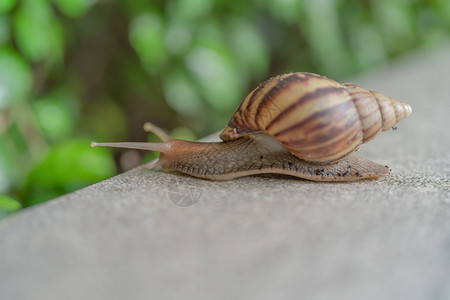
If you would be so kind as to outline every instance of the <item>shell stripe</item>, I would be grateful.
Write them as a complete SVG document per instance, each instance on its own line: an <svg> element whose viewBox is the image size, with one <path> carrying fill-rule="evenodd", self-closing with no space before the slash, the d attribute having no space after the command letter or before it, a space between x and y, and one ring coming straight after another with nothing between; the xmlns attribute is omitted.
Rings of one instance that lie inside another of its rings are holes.
<svg viewBox="0 0 450 300"><path fill-rule="evenodd" d="M390 99L392 100L392 104L395 110L396 120L398 122L404 118L405 118L405 110L403 107L402 103L400 103L400 101L394 99Z"/></svg>
<svg viewBox="0 0 450 300"><path fill-rule="evenodd" d="M363 129L364 137L363 143L365 143L371 140L378 135L381 131L381 125L380 127L381 120L375 122L372 126L364 130Z"/></svg>
<svg viewBox="0 0 450 300"><path fill-rule="evenodd" d="M245 120L247 116L243 112L248 112L250 107L257 97L259 97L262 91L267 88L270 83L275 82L274 80L281 76L277 76L269 79L262 83L249 94L240 105L235 112L229 122L228 126L236 128L249 127L248 124L244 125ZM284 76L286 75L281 75Z"/></svg>
<svg viewBox="0 0 450 300"><path fill-rule="evenodd" d="M337 161L354 151L349 152L348 149L352 149L356 150L361 143L362 135L359 131L351 130L338 138L332 143L328 144L324 149L330 150L326 152L328 157L329 157L328 162ZM340 147L345 143L349 148Z"/></svg>
<svg viewBox="0 0 450 300"><path fill-rule="evenodd" d="M261 111L262 107L265 106L268 101L274 99L280 91L292 84L295 83L308 81L310 79L307 77L299 77L295 74L292 75L285 78L279 78L278 83L268 91L262 99L258 106L257 111L257 112Z"/></svg>
<svg viewBox="0 0 450 300"><path fill-rule="evenodd" d="M251 129L256 129L255 124L254 116L256 115L253 105L254 102L266 95L265 90L271 90L277 86L280 77L285 77L290 74L283 75L271 78L262 83L247 96L235 112L228 125L229 126L237 129L237 132L244 132L251 131Z"/></svg>
<svg viewBox="0 0 450 300"><path fill-rule="evenodd" d="M381 126L382 118L379 106L374 95L370 92L365 90L358 86L352 85L349 92L352 99L358 112L359 116L362 126L364 137L363 143L368 142L376 136L381 132Z"/></svg>
<svg viewBox="0 0 450 300"><path fill-rule="evenodd" d="M330 140L338 136L338 134L348 130L355 126L359 127L357 116L347 115L344 112L339 118L335 118L333 124L321 122L314 126L307 123L312 123L316 122L316 118L308 118L305 123L298 126L307 128L310 127L310 129L305 132L305 136L312 136L316 132L321 133L325 131L327 135L322 135L318 138L311 141L305 139L289 141L289 145L290 144L298 146L299 145L304 146L313 145L316 143L322 143ZM343 125L342 123L347 119L347 120ZM345 106L344 108L339 110L345 110ZM320 119L320 116L316 117Z"/></svg>
<svg viewBox="0 0 450 300"><path fill-rule="evenodd" d="M395 111L392 105L392 102L388 97L376 92L372 92L376 99L381 113L382 119L382 131L385 131L391 128L395 125L397 121L396 118Z"/></svg>
<svg viewBox="0 0 450 300"><path fill-rule="evenodd" d="M328 157L321 162L328 162L335 161L349 154L348 149L356 149L360 144L362 140L361 125L358 115L350 111L354 110L353 102L347 101L325 110L317 112L294 126L275 135L281 140L284 138L279 135L289 135L291 130L302 129L302 134L295 139L295 137L291 140L286 140L283 144L293 152L298 153L300 157L308 158L320 161L320 157ZM329 115L333 116L331 123L326 120Z"/></svg>
<svg viewBox="0 0 450 300"><path fill-rule="evenodd" d="M307 104L306 103L306 102L315 100L318 97L322 97L328 95L326 94L330 94L338 92L344 92L345 90L341 88L337 87L331 87L329 88L321 88L317 89L314 91L303 95L295 102L288 107L283 110L278 116L272 119L265 129L269 131L271 127L279 122L282 122L283 117L287 115L290 112L295 109L301 109L301 105Z"/></svg>
<svg viewBox="0 0 450 300"><path fill-rule="evenodd" d="M253 105L258 96L267 89L270 89L263 95L262 101L267 101L267 98L272 96L280 89L280 85L285 86L290 82L301 81L299 79L303 79L302 82L308 79L305 77L302 78L298 77L296 73L289 73L281 76L273 77L265 82L256 89L251 95L246 105L246 109ZM271 84L275 84L272 87Z"/></svg>
<svg viewBox="0 0 450 300"><path fill-rule="evenodd" d="M285 78L280 78L275 86L271 87L271 89L261 98L259 103L256 102L252 104L256 107L257 106L255 113L255 124L266 124L262 119L269 117L271 120L272 115L274 115L282 113L282 109L276 105L276 101L277 97L288 89L293 85L295 85L301 82L306 82L311 78L305 77L299 77L295 74L294 74ZM267 108L270 104L272 107ZM261 112L264 111L264 113Z"/></svg>
<svg viewBox="0 0 450 300"><path fill-rule="evenodd" d="M342 102L330 107L326 109L321 110L314 113L308 117L293 125L281 131L275 133L271 133L275 136L283 135L293 130L304 127L310 122L316 121L322 118L331 114L341 117L338 118L342 118L346 117L345 111L348 107L351 102L347 101L346 102ZM307 97L313 100L314 98ZM297 109L301 109L300 107Z"/></svg>
<svg viewBox="0 0 450 300"><path fill-rule="evenodd" d="M251 106L257 96L259 96L261 92L265 89L266 85L271 81L269 80L263 83L254 90L251 94L247 101L243 100L245 101L241 104L240 108L243 107L244 104L246 104L245 110L246 108L247 110L249 106Z"/></svg>
<svg viewBox="0 0 450 300"><path fill-rule="evenodd" d="M360 132L355 132L355 130L351 130L348 132L344 132L340 135L335 138L331 139L329 143L314 147L303 147L302 151L298 151L299 154L304 157L308 157L308 155L312 158L316 159L316 161L321 161L318 159L322 154L328 158L320 162L327 163L336 161L350 154L348 150L349 148L355 150L357 149L361 142L362 136ZM341 146L345 143L349 147L347 148ZM311 154L314 153L314 156Z"/></svg>
<svg viewBox="0 0 450 300"><path fill-rule="evenodd" d="M309 80L304 76L299 76L295 72L271 78L262 84L248 95L235 113L235 115L240 115L238 120L231 122L233 127L253 129L256 130L261 129L258 125L259 119L269 119L274 115L275 115L281 110L274 106L271 110L263 111L265 112L258 111L261 102L273 103L272 99L277 99L279 93L284 91L284 89L290 85ZM247 132L247 129L243 130Z"/></svg>

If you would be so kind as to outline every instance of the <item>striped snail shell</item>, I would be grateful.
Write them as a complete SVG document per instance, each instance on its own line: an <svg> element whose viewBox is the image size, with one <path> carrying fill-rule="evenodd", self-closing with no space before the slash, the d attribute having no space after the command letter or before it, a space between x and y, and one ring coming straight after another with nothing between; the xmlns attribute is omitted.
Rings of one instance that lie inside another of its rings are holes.
<svg viewBox="0 0 450 300"><path fill-rule="evenodd" d="M382 131L388 130L411 113L411 106L377 92L369 91L355 84L337 82L326 77L310 73L297 72L276 76L266 81L251 92L244 100L232 116L227 126L220 135L221 139L225 141L233 140L245 135L257 132L264 132L274 137L294 155L306 161L322 164L332 163L342 159L359 148L361 144L370 141Z"/></svg>

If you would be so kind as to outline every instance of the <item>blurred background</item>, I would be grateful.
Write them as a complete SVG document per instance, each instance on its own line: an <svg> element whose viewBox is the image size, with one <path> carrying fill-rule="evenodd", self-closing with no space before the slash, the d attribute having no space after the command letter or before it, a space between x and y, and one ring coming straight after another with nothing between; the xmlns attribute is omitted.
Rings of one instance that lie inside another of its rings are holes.
<svg viewBox="0 0 450 300"><path fill-rule="evenodd" d="M113 176L155 156L141 152L89 147L90 141L133 141L158 140L142 131L142 125L146 120L157 124L176 137L192 140L223 128L240 101L259 83L275 75L292 71L305 71L319 73L340 81L359 72L388 63L397 56L418 47L437 47L450 38L450 0L258 0L244 1L208 0L0 0L0 216L56 197Z"/></svg>

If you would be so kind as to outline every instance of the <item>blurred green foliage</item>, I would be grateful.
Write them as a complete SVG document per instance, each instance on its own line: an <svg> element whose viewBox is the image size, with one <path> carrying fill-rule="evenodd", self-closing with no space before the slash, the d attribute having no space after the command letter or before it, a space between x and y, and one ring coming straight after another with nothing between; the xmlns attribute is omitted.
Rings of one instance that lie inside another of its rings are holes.
<svg viewBox="0 0 450 300"><path fill-rule="evenodd" d="M260 82L276 74L292 71L312 71L340 80L351 74L388 62L392 58L418 46L433 46L449 39L450 19L450 0L370 0L363 1L341 0L263 0L241 1L207 0L0 0L0 216L52 198L104 179L138 164L144 156L148 159L155 156L133 151L115 151L88 147L90 140L107 141L155 140L153 136L148 137L140 128L145 121L151 121L172 131L177 137L193 139L221 128L244 96Z"/></svg>

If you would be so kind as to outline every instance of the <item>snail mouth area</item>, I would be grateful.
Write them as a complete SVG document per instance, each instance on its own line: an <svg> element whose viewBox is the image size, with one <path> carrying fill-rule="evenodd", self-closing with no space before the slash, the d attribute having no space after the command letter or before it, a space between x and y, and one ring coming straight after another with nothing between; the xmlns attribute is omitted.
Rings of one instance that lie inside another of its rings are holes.
<svg viewBox="0 0 450 300"><path fill-rule="evenodd" d="M236 134L237 134L236 128L233 128L227 125L220 135L220 138L224 141L226 141L231 140L236 138Z"/></svg>

